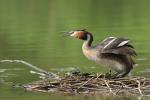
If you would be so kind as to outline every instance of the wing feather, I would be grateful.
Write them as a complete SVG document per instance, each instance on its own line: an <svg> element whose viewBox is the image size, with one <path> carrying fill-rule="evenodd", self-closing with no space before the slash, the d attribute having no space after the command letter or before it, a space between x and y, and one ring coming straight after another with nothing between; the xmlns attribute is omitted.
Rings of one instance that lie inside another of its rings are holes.
<svg viewBox="0 0 150 100"><path fill-rule="evenodd" d="M105 53L109 53L118 54L125 55L136 56L137 55L135 51L133 46L128 42L131 40L124 38L110 37L105 39L104 39L101 44L102 48L102 51L100 52Z"/></svg>
<svg viewBox="0 0 150 100"><path fill-rule="evenodd" d="M136 56L137 54L132 48L125 46L123 47L121 47L114 49L103 50L102 53L109 53L118 54L127 55Z"/></svg>

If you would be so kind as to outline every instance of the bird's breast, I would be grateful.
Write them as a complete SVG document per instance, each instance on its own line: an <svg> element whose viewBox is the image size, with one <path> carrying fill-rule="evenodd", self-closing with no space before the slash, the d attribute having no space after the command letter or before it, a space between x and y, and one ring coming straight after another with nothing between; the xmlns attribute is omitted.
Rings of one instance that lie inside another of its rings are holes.
<svg viewBox="0 0 150 100"><path fill-rule="evenodd" d="M100 59L96 56L98 55L98 51L91 49L83 49L83 54L90 60L94 61L98 61Z"/></svg>

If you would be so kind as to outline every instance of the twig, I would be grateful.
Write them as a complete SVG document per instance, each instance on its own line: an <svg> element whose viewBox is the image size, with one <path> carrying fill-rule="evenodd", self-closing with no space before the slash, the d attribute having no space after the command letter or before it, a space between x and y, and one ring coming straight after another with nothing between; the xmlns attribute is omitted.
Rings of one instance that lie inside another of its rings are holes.
<svg viewBox="0 0 150 100"><path fill-rule="evenodd" d="M0 63L6 63L4 62L15 63L20 63L26 65L28 67L34 69L32 70L36 70L34 71L31 71L31 73L35 74L39 74L41 77L47 79L45 78L54 79L58 79L59 81L60 77L56 74L51 72L49 72L40 68L36 66L31 64L28 62L21 60L13 60L8 59L4 60L0 60ZM38 72L34 72L36 71L37 71Z"/></svg>
<svg viewBox="0 0 150 100"><path fill-rule="evenodd" d="M79 89L85 85L93 79L95 77L90 78L88 81L85 82L76 89L78 90Z"/></svg>
<svg viewBox="0 0 150 100"><path fill-rule="evenodd" d="M138 80L135 81L138 83L138 90L141 95L142 97L143 95L143 94L141 90L141 88L140 81Z"/></svg>
<svg viewBox="0 0 150 100"><path fill-rule="evenodd" d="M112 91L112 90L109 85L107 81L105 79L104 81L106 85L109 89L110 93L114 94Z"/></svg>

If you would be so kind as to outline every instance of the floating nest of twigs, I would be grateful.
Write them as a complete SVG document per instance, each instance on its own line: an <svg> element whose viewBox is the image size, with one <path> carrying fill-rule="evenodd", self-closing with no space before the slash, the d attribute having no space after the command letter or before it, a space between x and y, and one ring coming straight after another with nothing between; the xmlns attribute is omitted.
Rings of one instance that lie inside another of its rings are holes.
<svg viewBox="0 0 150 100"><path fill-rule="evenodd" d="M67 74L59 80L43 80L28 84L24 85L24 88L28 90L46 92L56 92L73 94L80 93L94 93L107 94L111 94L118 95L123 94L142 95L149 95L150 93L150 79L143 77L122 78L116 79L106 79L103 74L96 74L80 73L70 73L72 74Z"/></svg>

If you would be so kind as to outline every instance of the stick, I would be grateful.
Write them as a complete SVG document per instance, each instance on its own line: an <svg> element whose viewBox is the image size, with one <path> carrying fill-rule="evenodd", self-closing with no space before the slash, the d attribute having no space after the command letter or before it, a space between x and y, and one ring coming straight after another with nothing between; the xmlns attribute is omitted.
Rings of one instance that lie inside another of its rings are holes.
<svg viewBox="0 0 150 100"><path fill-rule="evenodd" d="M44 77L44 78L48 78L52 79L50 78L55 79L60 79L60 78L57 74L43 70L44 69L38 68L38 67L31 64L25 61L21 60L11 60L7 59L9 60L0 60L0 63L6 63L4 62L15 63L21 63L25 65L30 68L34 69L34 70L36 71L32 71L30 72L33 73L38 74ZM37 71L39 72L34 72Z"/></svg>
<svg viewBox="0 0 150 100"><path fill-rule="evenodd" d="M90 78L89 80L85 82L77 88L77 90L84 86L85 85L95 77Z"/></svg>
<svg viewBox="0 0 150 100"><path fill-rule="evenodd" d="M135 81L138 83L138 90L141 95L142 97L143 95L143 94L141 90L141 88L140 81L138 80Z"/></svg>
<svg viewBox="0 0 150 100"><path fill-rule="evenodd" d="M107 81L105 79L104 81L106 85L109 89L110 93L114 94L112 91L112 90L109 85Z"/></svg>

